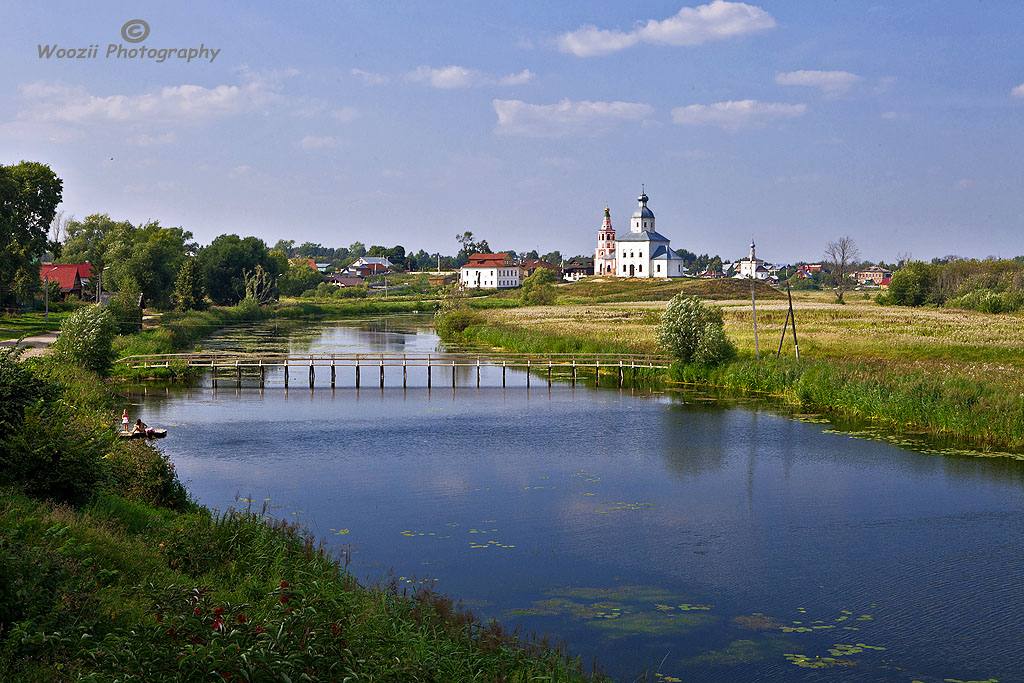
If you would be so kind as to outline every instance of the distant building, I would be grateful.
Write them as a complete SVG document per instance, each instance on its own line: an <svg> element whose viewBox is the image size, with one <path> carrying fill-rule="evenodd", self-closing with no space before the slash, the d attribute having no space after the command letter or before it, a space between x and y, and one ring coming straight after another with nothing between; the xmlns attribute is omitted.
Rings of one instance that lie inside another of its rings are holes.
<svg viewBox="0 0 1024 683"><path fill-rule="evenodd" d="M562 274L562 269L558 266L542 259L527 259L522 262L520 266L523 272L523 277L525 278L530 276L539 268L547 269L553 271L561 280Z"/></svg>
<svg viewBox="0 0 1024 683"><path fill-rule="evenodd" d="M40 264L40 277L45 286L46 281L59 283L62 299L72 296L82 297L87 283L93 274L92 266L88 263L78 264L51 264Z"/></svg>
<svg viewBox="0 0 1024 683"><path fill-rule="evenodd" d="M771 274L769 269L763 260L756 258L755 251L755 244L752 238L748 259L747 257L734 264L736 271L734 278L749 279L768 280Z"/></svg>
<svg viewBox="0 0 1024 683"><path fill-rule="evenodd" d="M382 274L391 270L395 266L385 257L364 257L359 258L348 267L356 270L361 274L370 275Z"/></svg>
<svg viewBox="0 0 1024 683"><path fill-rule="evenodd" d="M453 284L459 281L460 275L458 274L439 274L435 275L431 275L428 279L429 285L433 287L439 287Z"/></svg>
<svg viewBox="0 0 1024 683"><path fill-rule="evenodd" d="M861 284L874 283L880 285L882 280L891 277L892 271L883 268L879 266L872 266L866 269L855 273L855 279Z"/></svg>
<svg viewBox="0 0 1024 683"><path fill-rule="evenodd" d="M683 277L687 274L682 257L670 247L670 239L655 231L655 216L647 205L649 198L643 190L638 199L638 207L631 218L630 231L618 237L614 242L616 254L615 262L616 276L621 277L664 278ZM598 252L602 243L600 230ZM610 228L610 216L607 222Z"/></svg>
<svg viewBox="0 0 1024 683"><path fill-rule="evenodd" d="M346 287L361 286L365 285L365 281L359 277L353 277L334 274L326 277L327 282L342 288Z"/></svg>
<svg viewBox="0 0 1024 683"><path fill-rule="evenodd" d="M588 259L578 261L572 261L562 267L563 279L569 281L574 282L586 277L594 274L595 264Z"/></svg>
<svg viewBox="0 0 1024 683"><path fill-rule="evenodd" d="M616 248L615 231L612 226L609 207L606 206L602 225L598 233L598 245L595 252L594 269L594 274L614 276L617 274L616 267Z"/></svg>
<svg viewBox="0 0 1024 683"><path fill-rule="evenodd" d="M463 287L489 289L505 289L519 287L522 283L522 275L520 267L514 263L508 253L479 253L469 256L469 263L460 268L460 281Z"/></svg>

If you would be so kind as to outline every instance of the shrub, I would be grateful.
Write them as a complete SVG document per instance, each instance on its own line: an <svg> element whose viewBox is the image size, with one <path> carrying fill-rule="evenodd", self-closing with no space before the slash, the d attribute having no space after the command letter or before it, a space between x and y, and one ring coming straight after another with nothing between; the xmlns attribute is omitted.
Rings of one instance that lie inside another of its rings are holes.
<svg viewBox="0 0 1024 683"><path fill-rule="evenodd" d="M187 491L176 475L175 469L169 458L151 445L138 440L120 442L105 458L107 468L107 489L125 499L140 502L148 505L183 510L189 503Z"/></svg>
<svg viewBox="0 0 1024 683"><path fill-rule="evenodd" d="M520 291L520 302L524 305L550 305L554 303L556 293L551 283L558 282L558 276L554 271L544 268L538 268L533 274L526 278Z"/></svg>
<svg viewBox="0 0 1024 683"><path fill-rule="evenodd" d="M657 338L662 347L680 363L685 364L716 365L733 357L736 352L735 347L725 334L723 327L723 317L720 309L704 305L697 297L677 294L669 303L656 330Z"/></svg>
<svg viewBox="0 0 1024 683"><path fill-rule="evenodd" d="M440 338L447 340L454 339L470 325L483 323L483 317L477 312L467 309L457 309L445 312L440 310L435 316L435 330Z"/></svg>
<svg viewBox="0 0 1024 683"><path fill-rule="evenodd" d="M124 335L139 332L142 328L142 310L139 304L139 293L132 288L126 288L116 294L110 301L107 307L116 322L118 333Z"/></svg>
<svg viewBox="0 0 1024 683"><path fill-rule="evenodd" d="M51 348L55 356L65 362L89 369L101 375L108 374L115 356L112 346L116 331L116 323L111 312L96 305L91 305L74 312L65 319L61 326L61 335Z"/></svg>
<svg viewBox="0 0 1024 683"><path fill-rule="evenodd" d="M889 294L886 300L897 305L912 306L920 306L927 303L939 303L937 295L934 291L936 280L936 267L922 262L910 262L902 269L893 274L890 281Z"/></svg>
<svg viewBox="0 0 1024 683"><path fill-rule="evenodd" d="M56 386L46 381L31 370L30 366L18 360L23 349L8 347L0 350L0 439L20 428L23 422L26 408L32 405L46 396L52 396L56 390Z"/></svg>

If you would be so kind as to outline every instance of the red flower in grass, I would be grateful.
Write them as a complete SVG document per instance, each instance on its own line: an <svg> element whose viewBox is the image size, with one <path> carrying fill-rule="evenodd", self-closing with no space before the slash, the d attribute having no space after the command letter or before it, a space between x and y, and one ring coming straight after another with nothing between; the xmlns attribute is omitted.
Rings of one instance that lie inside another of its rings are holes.
<svg viewBox="0 0 1024 683"><path fill-rule="evenodd" d="M287 603L289 599L288 598L287 596L282 595L281 597L280 595L279 602L282 603Z"/></svg>
<svg viewBox="0 0 1024 683"><path fill-rule="evenodd" d="M200 608L198 606L194 608L193 612L194 616L199 616L201 612Z"/></svg>
<svg viewBox="0 0 1024 683"><path fill-rule="evenodd" d="M219 615L223 614L225 610L224 609L223 607L218 607L213 610L213 614L215 615Z"/></svg>
<svg viewBox="0 0 1024 683"><path fill-rule="evenodd" d="M334 635L338 635L339 634L341 629L340 628L337 624L331 624L330 629L331 627L331 630Z"/></svg>
<svg viewBox="0 0 1024 683"><path fill-rule="evenodd" d="M282 589L286 589L290 586L289 585L286 581L282 581L280 584L280 588Z"/></svg>
<svg viewBox="0 0 1024 683"><path fill-rule="evenodd" d="M212 630L217 631L222 630L224 623L222 618L218 616L212 626Z"/></svg>
<svg viewBox="0 0 1024 683"><path fill-rule="evenodd" d="M267 632L266 631L261 625L257 625L256 629L255 630L257 634L264 634Z"/></svg>
<svg viewBox="0 0 1024 683"><path fill-rule="evenodd" d="M237 619L238 623L245 623L248 621L246 616L241 614L237 616Z"/></svg>
<svg viewBox="0 0 1024 683"><path fill-rule="evenodd" d="M158 622L162 621L163 617L163 615L161 614L156 614L155 617Z"/></svg>

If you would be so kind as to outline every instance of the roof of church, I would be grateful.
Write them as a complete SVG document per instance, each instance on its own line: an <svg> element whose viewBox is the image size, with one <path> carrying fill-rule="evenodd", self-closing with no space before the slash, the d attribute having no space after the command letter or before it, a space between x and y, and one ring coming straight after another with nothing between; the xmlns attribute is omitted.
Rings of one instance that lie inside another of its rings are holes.
<svg viewBox="0 0 1024 683"><path fill-rule="evenodd" d="M656 242L671 242L668 238L653 230L646 230L638 232L629 232L617 234L617 241Z"/></svg>
<svg viewBox="0 0 1024 683"><path fill-rule="evenodd" d="M682 261L682 257L675 251L663 245L657 248L651 255L651 259L659 259L674 260L678 259Z"/></svg>
<svg viewBox="0 0 1024 683"><path fill-rule="evenodd" d="M641 194L638 198L639 205L632 217L635 218L642 218L653 219L655 218L653 213L647 206L648 197L643 190Z"/></svg>

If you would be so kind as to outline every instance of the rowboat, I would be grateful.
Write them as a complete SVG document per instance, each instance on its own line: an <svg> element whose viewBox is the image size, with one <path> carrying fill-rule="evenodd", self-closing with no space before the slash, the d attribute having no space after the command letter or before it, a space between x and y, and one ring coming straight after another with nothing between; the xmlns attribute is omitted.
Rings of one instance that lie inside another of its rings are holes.
<svg viewBox="0 0 1024 683"><path fill-rule="evenodd" d="M149 429L146 434L139 432L121 432L119 437L128 439L151 438L163 438L167 436L167 429Z"/></svg>

